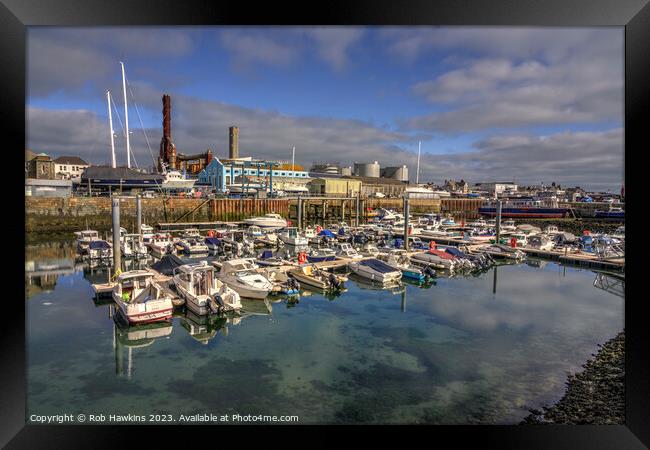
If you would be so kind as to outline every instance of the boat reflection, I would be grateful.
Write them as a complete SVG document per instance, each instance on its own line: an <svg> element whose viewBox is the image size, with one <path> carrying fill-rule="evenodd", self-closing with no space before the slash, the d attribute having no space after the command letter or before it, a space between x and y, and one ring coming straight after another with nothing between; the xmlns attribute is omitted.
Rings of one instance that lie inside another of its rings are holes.
<svg viewBox="0 0 650 450"><path fill-rule="evenodd" d="M625 298L625 278L624 274L615 274L611 273L597 272L596 277L594 281L593 286L599 289L601 289L623 299Z"/></svg>
<svg viewBox="0 0 650 450"><path fill-rule="evenodd" d="M59 276L67 275L71 275L82 269L75 264L74 258L40 258L36 260L26 260L25 265L25 294L27 299L39 293L50 292L55 289Z"/></svg>
<svg viewBox="0 0 650 450"><path fill-rule="evenodd" d="M357 286L361 289L366 290L383 290L388 292L393 295L401 294L405 287L403 283L383 284L371 281L365 278L359 276L353 273L349 274L349 279L354 281Z"/></svg>
<svg viewBox="0 0 650 450"><path fill-rule="evenodd" d="M147 347L153 344L157 339L168 338L174 329L171 321L158 322L133 326L126 325L120 314L115 312L115 307L111 305L110 310L114 323L113 329L114 333L113 338L113 345L115 356L116 374L124 376L130 379L133 375L133 349Z"/></svg>

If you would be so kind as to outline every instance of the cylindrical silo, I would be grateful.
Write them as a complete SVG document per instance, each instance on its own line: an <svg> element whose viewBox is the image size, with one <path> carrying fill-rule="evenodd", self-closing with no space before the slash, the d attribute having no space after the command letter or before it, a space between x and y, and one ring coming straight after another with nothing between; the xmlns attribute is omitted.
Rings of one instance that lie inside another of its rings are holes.
<svg viewBox="0 0 650 450"><path fill-rule="evenodd" d="M354 173L358 176L371 177L380 178L380 167L379 162L375 161L372 163L356 163L355 161L354 168Z"/></svg>

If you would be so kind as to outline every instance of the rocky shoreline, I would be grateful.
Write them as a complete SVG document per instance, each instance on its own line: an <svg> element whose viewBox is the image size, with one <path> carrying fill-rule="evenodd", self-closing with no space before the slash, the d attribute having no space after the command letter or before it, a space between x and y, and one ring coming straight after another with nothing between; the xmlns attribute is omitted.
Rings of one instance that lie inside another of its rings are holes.
<svg viewBox="0 0 650 450"><path fill-rule="evenodd" d="M603 345L595 356L583 365L584 370L568 377L566 391L563 397L554 405L550 407L543 407L542 411L531 409L530 414L520 424L623 424L625 419L625 398L624 383L625 379L624 350L625 337L623 331Z"/></svg>

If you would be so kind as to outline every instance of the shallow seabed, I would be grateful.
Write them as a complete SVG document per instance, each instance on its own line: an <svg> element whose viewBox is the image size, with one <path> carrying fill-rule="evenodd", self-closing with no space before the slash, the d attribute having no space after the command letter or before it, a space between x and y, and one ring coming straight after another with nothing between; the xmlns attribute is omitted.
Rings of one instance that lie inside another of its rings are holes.
<svg viewBox="0 0 650 450"><path fill-rule="evenodd" d="M493 268L477 277L441 278L429 286L406 284L403 292L376 290L350 280L345 293L330 300L317 292L303 295L297 303L284 298L271 299L271 312L262 301L244 301L247 313L242 319L202 319L179 310L169 324L123 329L114 324L110 302L94 303L90 282L105 281L106 274L75 263L70 249L55 244L28 248L26 274L28 373L28 417L33 414L184 414L299 415L299 423L516 424L533 408L552 403L562 396L567 373L575 371L610 338L623 329L624 299L594 286L596 272L544 263L498 266L496 281ZM42 275L28 270L68 263L72 268L59 274Z"/></svg>

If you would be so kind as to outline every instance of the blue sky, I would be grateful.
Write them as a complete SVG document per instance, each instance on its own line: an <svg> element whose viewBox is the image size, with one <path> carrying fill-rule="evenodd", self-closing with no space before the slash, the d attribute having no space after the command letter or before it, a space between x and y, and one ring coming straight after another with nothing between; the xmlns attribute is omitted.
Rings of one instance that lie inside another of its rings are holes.
<svg viewBox="0 0 650 450"><path fill-rule="evenodd" d="M422 141L421 179L440 183L447 178L477 181L508 178L523 183L555 182L618 191L622 182L623 28L585 28L575 29L466 27L144 27L84 29L32 27L28 33L28 148L57 155L76 154L97 164L108 162L110 152L105 93L109 88L123 117L120 64L122 59L155 157L161 137L161 94L172 95L172 134L180 152L193 153L211 148L217 156L227 153L227 126L239 125L241 153L263 158L288 159L295 144L297 162L309 166L313 160L334 160L344 164L378 159L383 165L409 164L414 179L418 139ZM129 113L133 149L141 166L150 166L152 158L132 104ZM116 117L118 159L124 160L124 141Z"/></svg>

